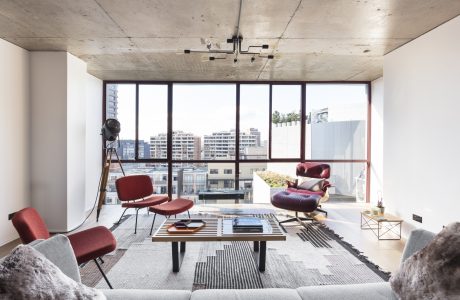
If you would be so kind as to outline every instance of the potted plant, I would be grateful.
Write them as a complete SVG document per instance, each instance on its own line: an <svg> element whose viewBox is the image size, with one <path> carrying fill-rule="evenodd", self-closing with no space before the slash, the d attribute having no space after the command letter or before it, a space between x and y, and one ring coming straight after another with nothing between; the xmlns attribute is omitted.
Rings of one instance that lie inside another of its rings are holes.
<svg viewBox="0 0 460 300"><path fill-rule="evenodd" d="M379 199L377 203L378 213L381 216L383 216L385 211L385 207L383 205L383 199Z"/></svg>

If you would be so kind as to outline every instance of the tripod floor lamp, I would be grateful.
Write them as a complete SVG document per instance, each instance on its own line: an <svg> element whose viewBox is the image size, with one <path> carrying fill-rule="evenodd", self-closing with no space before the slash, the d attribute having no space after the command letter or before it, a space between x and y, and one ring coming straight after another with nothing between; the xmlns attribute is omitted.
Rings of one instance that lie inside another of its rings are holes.
<svg viewBox="0 0 460 300"><path fill-rule="evenodd" d="M96 221L98 221L101 209L105 199L107 190L107 185L110 169L112 162L118 163L124 176L125 176L125 173L116 149L115 147L120 130L120 124L118 120L114 119L107 119L104 123L101 130L101 134L103 137L105 147L104 154L104 165L101 173L99 187L99 192L98 203L97 208Z"/></svg>

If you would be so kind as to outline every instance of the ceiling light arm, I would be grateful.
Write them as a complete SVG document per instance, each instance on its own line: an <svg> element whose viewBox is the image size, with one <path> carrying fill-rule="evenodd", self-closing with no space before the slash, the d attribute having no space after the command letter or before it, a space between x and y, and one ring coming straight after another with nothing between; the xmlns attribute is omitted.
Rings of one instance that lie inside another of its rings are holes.
<svg viewBox="0 0 460 300"><path fill-rule="evenodd" d="M252 48L269 49L269 45L268 44L258 45L251 45L246 49L248 50L243 50L241 49L242 45L242 41L243 39L242 37L238 37L238 52L242 54L259 55L260 55L260 52L250 52L249 48L250 49Z"/></svg>
<svg viewBox="0 0 460 300"><path fill-rule="evenodd" d="M195 50L185 49L184 52L186 54L195 53L212 54L234 54L234 51L230 50Z"/></svg>

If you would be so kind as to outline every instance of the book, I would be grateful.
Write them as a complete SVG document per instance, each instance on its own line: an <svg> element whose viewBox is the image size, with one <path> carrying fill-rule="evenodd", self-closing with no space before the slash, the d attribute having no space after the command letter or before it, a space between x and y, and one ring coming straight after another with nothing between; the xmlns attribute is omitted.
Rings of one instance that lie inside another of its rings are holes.
<svg viewBox="0 0 460 300"><path fill-rule="evenodd" d="M263 225L260 219L255 217L238 217L234 219L233 220L233 231L236 232L263 232Z"/></svg>

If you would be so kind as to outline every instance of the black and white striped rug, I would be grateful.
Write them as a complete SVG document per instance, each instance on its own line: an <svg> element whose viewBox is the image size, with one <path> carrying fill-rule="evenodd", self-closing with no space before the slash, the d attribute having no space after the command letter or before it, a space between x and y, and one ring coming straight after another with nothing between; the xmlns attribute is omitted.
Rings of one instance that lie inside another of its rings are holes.
<svg viewBox="0 0 460 300"><path fill-rule="evenodd" d="M252 242L200 242L188 243L179 273L172 273L171 244L152 242L148 234L152 216L140 215L138 222L138 234L133 238L134 217L130 217L113 231L121 248L122 255L106 274L115 288L165 289L231 289L268 288L296 288L301 286L377 282L387 281L390 273L385 273L350 245L321 223L310 223L305 227L293 224L286 226L287 241L267 241L266 272L259 272L257 263L259 254L254 252ZM107 287L103 279L95 285L100 288ZM82 272L83 281L85 281L85 275L93 272Z"/></svg>

